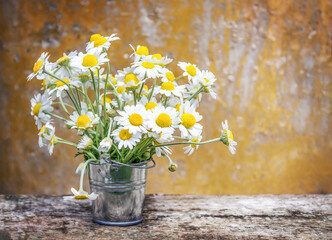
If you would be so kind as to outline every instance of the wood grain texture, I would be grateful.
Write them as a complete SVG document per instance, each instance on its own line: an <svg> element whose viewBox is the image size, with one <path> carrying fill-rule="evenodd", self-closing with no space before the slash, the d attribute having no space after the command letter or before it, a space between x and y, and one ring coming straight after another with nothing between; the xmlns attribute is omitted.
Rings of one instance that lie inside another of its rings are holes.
<svg viewBox="0 0 332 240"><path fill-rule="evenodd" d="M266 195L244 196L210 196L188 195L147 195L145 200L144 219L141 224L129 227L112 227L99 225L92 222L90 201L82 201L76 202L63 200L63 196L32 196L0 195L0 239L87 239L91 238L96 239L296 239L332 239L332 195Z"/></svg>

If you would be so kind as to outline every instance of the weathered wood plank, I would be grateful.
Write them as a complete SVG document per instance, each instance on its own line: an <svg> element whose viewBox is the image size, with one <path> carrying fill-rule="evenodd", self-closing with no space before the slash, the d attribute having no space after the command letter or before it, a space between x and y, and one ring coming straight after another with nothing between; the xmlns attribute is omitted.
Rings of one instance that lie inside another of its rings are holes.
<svg viewBox="0 0 332 240"><path fill-rule="evenodd" d="M16 239L20 238L35 239L41 238L54 239L85 239L89 238L104 239L276 239L332 239L332 195L267 195L245 196L206 196L184 195L146 195L143 223L129 227L112 227L99 225L92 222L90 202L86 201L75 202L63 200L62 196L22 196L0 195L0 239Z"/></svg>

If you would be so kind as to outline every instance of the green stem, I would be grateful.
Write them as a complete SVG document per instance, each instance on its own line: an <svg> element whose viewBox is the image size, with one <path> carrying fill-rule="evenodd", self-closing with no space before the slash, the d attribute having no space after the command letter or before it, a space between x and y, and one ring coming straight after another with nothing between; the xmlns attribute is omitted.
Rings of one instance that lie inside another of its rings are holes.
<svg viewBox="0 0 332 240"><path fill-rule="evenodd" d="M62 99L61 95L60 93L59 98L60 102L64 110L67 114L69 117L70 115L70 114L66 108Z"/></svg>
<svg viewBox="0 0 332 240"><path fill-rule="evenodd" d="M104 117L104 121L106 125L106 102L107 86L109 76L110 68L109 62L108 61L107 70L104 90L103 102L104 104L103 103Z"/></svg>
<svg viewBox="0 0 332 240"><path fill-rule="evenodd" d="M177 136L173 136L173 138L178 139L189 141L190 139L189 138L185 138Z"/></svg>
<svg viewBox="0 0 332 240"><path fill-rule="evenodd" d="M82 109L81 102L79 94L78 89L76 86L75 88L78 100L80 111L81 113L81 107Z"/></svg>
<svg viewBox="0 0 332 240"><path fill-rule="evenodd" d="M88 151L84 151L84 153L86 153L88 155L90 155L88 156L94 159L96 158L92 153Z"/></svg>
<svg viewBox="0 0 332 240"><path fill-rule="evenodd" d="M69 145L76 147L77 147L77 144L74 143L63 139L58 137L57 136L58 140L58 143L61 143Z"/></svg>
<svg viewBox="0 0 332 240"><path fill-rule="evenodd" d="M64 105L71 108L71 109L76 110L74 107L69 104L68 104L64 102L63 103ZM52 105L57 104L63 104L60 102L53 102Z"/></svg>
<svg viewBox="0 0 332 240"><path fill-rule="evenodd" d="M69 84L58 77L51 73L44 69L46 68L44 66L43 71L43 72L49 75L65 84L69 89L75 101L75 104L73 101L73 103L75 106L75 108L77 104L78 105L77 101L70 85Z"/></svg>
<svg viewBox="0 0 332 240"><path fill-rule="evenodd" d="M131 91L133 92L134 99L134 103L136 107L137 102L136 95L136 91L135 90Z"/></svg>
<svg viewBox="0 0 332 240"><path fill-rule="evenodd" d="M220 138L216 138L216 139L209 140L204 142L183 142L171 143L159 145L157 145L151 146L155 148L156 147L170 146L175 145L181 145L186 144L190 145L188 144L201 145L206 144L214 142L221 141Z"/></svg>
<svg viewBox="0 0 332 240"><path fill-rule="evenodd" d="M92 79L93 86L94 90L95 98L97 109L99 105L99 99L97 99L96 87L95 83L94 74L91 70L92 69L89 69ZM97 115L99 116L99 109L95 110L97 111Z"/></svg>
<svg viewBox="0 0 332 240"><path fill-rule="evenodd" d="M138 100L139 102L141 98L141 94L144 87L144 82L141 86L141 87L139 91L138 98L139 98Z"/></svg>
<svg viewBox="0 0 332 240"><path fill-rule="evenodd" d="M44 113L59 119L65 121L66 123L67 119L61 117L55 114L45 111L43 111Z"/></svg>
<svg viewBox="0 0 332 240"><path fill-rule="evenodd" d="M85 83L83 83L82 89L85 97L86 99L87 105L90 104L91 108L93 113L95 114L95 110L91 101L87 94L87 89L86 91Z"/></svg>
<svg viewBox="0 0 332 240"><path fill-rule="evenodd" d="M148 101L149 103L152 96L156 83L156 78L154 78L154 80L153 85L151 91L148 96Z"/></svg>
<svg viewBox="0 0 332 240"><path fill-rule="evenodd" d="M174 81L175 81L182 78L183 77L185 76L181 75L174 79Z"/></svg>
<svg viewBox="0 0 332 240"><path fill-rule="evenodd" d="M90 159L89 159L86 161L85 162L83 166L83 168L81 172L80 181L80 185L79 192L83 192L84 191L83 188L83 183L85 170L87 166L87 164L91 162L91 161L95 161L98 159L92 159L94 158Z"/></svg>
<svg viewBox="0 0 332 240"><path fill-rule="evenodd" d="M203 85L197 92L187 99L187 101L189 101L195 97L200 93L201 93L204 88Z"/></svg>
<svg viewBox="0 0 332 240"><path fill-rule="evenodd" d="M67 91L69 90L65 90L65 91L70 99L74 106L76 111L80 113L80 112L77 105L76 104L76 103L73 99L69 92Z"/></svg>
<svg viewBox="0 0 332 240"><path fill-rule="evenodd" d="M167 95L164 100L164 107L166 107L167 101L168 99Z"/></svg>
<svg viewBox="0 0 332 240"><path fill-rule="evenodd" d="M119 107L120 110L123 110L123 108L120 97L113 84L110 82L110 85L111 83L113 93L116 97Z"/></svg>

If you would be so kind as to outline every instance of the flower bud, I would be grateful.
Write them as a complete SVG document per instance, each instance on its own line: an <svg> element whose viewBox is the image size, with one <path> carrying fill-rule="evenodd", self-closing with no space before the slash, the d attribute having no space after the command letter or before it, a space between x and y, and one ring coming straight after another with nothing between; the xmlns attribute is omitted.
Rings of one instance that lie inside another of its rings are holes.
<svg viewBox="0 0 332 240"><path fill-rule="evenodd" d="M84 83L90 80L90 76L86 74L80 74L78 77L81 82Z"/></svg>
<svg viewBox="0 0 332 240"><path fill-rule="evenodd" d="M177 164L173 162L169 164L168 169L169 171L173 172L177 170Z"/></svg>
<svg viewBox="0 0 332 240"><path fill-rule="evenodd" d="M111 108L106 111L108 112L106 112L109 117L115 117L116 115L116 111L113 109Z"/></svg>
<svg viewBox="0 0 332 240"><path fill-rule="evenodd" d="M146 152L143 154L143 158L146 160L150 159L151 157L150 152Z"/></svg>

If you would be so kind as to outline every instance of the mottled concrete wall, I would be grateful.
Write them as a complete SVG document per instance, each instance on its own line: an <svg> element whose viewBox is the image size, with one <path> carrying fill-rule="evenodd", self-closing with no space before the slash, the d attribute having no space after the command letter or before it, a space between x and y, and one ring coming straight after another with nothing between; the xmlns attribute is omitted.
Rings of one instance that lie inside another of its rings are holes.
<svg viewBox="0 0 332 240"><path fill-rule="evenodd" d="M53 157L37 146L37 131L30 113L29 99L38 92L39 84L36 80L27 84L26 77L41 52L49 51L54 61L65 51L77 49L82 50L92 33L108 34L117 32L122 40L114 43L111 48L111 61L113 70L123 68L128 62L124 56L130 52L129 43L149 46L152 52L166 53L178 60L189 61L211 70L217 75L219 99L215 102L206 97L199 110L204 117L204 139L219 136L220 122L228 118L238 144L238 154L232 157L225 147L217 143L202 147L190 157L185 157L181 148L176 148L173 157L180 169L174 173L167 172L167 160L157 159L158 167L149 172L147 192L214 194L295 193L332 193L332 106L332 69L331 54L332 12L331 1L284 1L280 0L262 1L209 0L199 1L182 0L158 1L141 0L137 1L91 1L87 0L57 1L16 0L12 1L1 1L0 88L1 97L0 172L0 193L36 193L57 194L68 193L71 186L77 187L78 177L73 174L79 160L73 158L75 150L69 147L57 145ZM57 131L61 137L67 133L59 126Z"/></svg>

